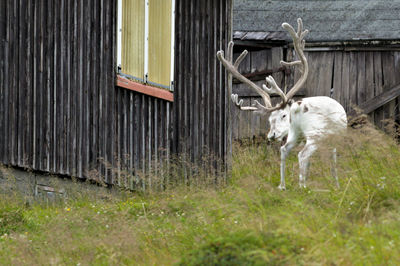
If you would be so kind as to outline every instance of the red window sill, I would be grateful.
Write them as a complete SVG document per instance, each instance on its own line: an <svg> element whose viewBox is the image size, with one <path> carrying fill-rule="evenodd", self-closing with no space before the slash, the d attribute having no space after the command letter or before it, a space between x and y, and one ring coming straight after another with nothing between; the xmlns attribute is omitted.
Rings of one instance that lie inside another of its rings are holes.
<svg viewBox="0 0 400 266"><path fill-rule="evenodd" d="M141 93L143 94L173 102L173 93L164 89L161 89L156 87L150 86L135 82L123 77L118 75L117 78L117 86Z"/></svg>

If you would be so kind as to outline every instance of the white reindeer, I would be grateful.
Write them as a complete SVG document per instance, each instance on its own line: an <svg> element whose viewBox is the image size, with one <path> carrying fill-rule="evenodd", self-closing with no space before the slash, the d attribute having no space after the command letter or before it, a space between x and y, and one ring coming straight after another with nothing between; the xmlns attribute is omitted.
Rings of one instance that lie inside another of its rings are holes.
<svg viewBox="0 0 400 266"><path fill-rule="evenodd" d="M301 75L299 79L290 91L286 94L279 88L272 76L266 77L266 82L269 86L263 85L261 88L238 72L238 66L247 54L246 49L232 64L233 54L233 42L229 42L227 57L225 60L223 51L218 51L217 56L228 72L229 88L232 100L241 110L246 110L261 114L270 114L269 120L270 124L270 130L267 137L272 140L275 139L282 141L287 137L286 143L280 148L281 156L281 164L280 169L281 181L278 188L282 190L286 190L285 179L285 161L291 149L295 147L301 137L305 139L305 145L298 155L300 169L299 180L300 187L306 188L306 180L310 157L316 150L319 142L327 135L340 133L346 129L347 125L347 117L343 106L333 99L324 96L308 97L295 102L291 100L295 94L304 84L307 78L309 70L307 61L304 52L305 42L304 38L308 31L303 29L302 21L299 17L297 33L289 23L283 23L282 27L288 31L292 38L294 47L299 60L292 62L287 62L281 61L282 65L287 67L292 66L299 66ZM256 101L253 106L242 106L243 100L238 101L238 95L232 93L231 82L232 76L236 78L256 91L263 99L264 105ZM274 93L279 95L282 99L280 103L273 107L269 95ZM334 169L333 174L336 181L336 185L339 186L336 170ZM336 165L336 149L334 149L333 159Z"/></svg>

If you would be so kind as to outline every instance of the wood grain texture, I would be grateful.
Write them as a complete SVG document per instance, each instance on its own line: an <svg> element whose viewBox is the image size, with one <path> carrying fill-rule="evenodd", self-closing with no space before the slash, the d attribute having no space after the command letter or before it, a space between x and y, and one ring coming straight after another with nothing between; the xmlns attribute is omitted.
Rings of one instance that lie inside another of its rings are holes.
<svg viewBox="0 0 400 266"><path fill-rule="evenodd" d="M229 7L232 1L187 1L177 0L176 5L176 24L183 25L176 28L175 43L176 43L175 64L176 81L174 93L174 138L173 148L189 162L197 163L206 149L224 161L229 144L225 120L229 119L226 112L228 100L226 81L226 74L216 58L216 52L221 49L226 49L230 36L227 32L226 22L230 20Z"/></svg>
<svg viewBox="0 0 400 266"><path fill-rule="evenodd" d="M116 2L111 0L92 0L81 2L66 0L54 1L9 0L0 2L0 161L8 165L25 167L29 169L83 178L95 179L110 184L128 185L132 188L145 188L153 183L142 182L153 171L159 173L157 166L169 160L173 152L185 153L191 162L198 162L209 150L217 161L221 161L223 165L230 152L230 138L227 134L230 116L226 110L230 99L227 90L226 74L215 55L217 51L226 47L231 35L229 24L231 20L231 0L210 1L176 1L175 70L175 92L164 99L119 87L115 70L116 62Z"/></svg>
<svg viewBox="0 0 400 266"><path fill-rule="evenodd" d="M0 146L2 163L59 174L66 174L79 177L88 177L88 172L98 166L98 139L108 143L114 142L104 134L105 126L100 133L97 126L105 123L101 115L101 106L107 97L99 98L100 87L114 95L113 43L115 38L111 29L115 25L113 13L115 9L111 2L105 10L104 0L78 3L74 1L42 1L21 0L17 1L1 1L0 15L1 59L0 63L1 91L0 96L2 112L0 116L1 132ZM94 4L88 13L83 10L90 4ZM100 74L110 77L99 82ZM100 15L101 12L110 13L109 17ZM107 127L116 127L109 123Z"/></svg>
<svg viewBox="0 0 400 266"><path fill-rule="evenodd" d="M389 103L394 100L400 95L400 84L380 94L375 97L374 98L362 103L359 107L366 113L368 114L372 112L386 104Z"/></svg>
<svg viewBox="0 0 400 266"><path fill-rule="evenodd" d="M399 121L399 93L396 85L400 83L400 53L396 51L363 51L354 50L350 51L309 51L305 52L309 64L310 72L302 93L306 97L323 95L332 97L340 102L351 116L355 114L353 108L357 106L366 111L377 126L384 128L384 121L388 119ZM268 131L267 115L259 118L248 112L241 111L235 107L231 110L233 139L247 138L264 134ZM241 71L255 71L259 69L258 65L270 68L277 65L270 59L273 54L279 55L279 50L272 52L270 47L263 50L251 51L250 56L251 60L247 59L241 67ZM246 104L260 99L257 94L248 89L242 84L234 84L233 92L239 94ZM292 85L299 77L299 73L295 68L294 71L277 84L282 87L286 84ZM286 53L286 61L292 61L293 50L289 49ZM262 56L265 51L267 56ZM236 57L240 54L236 53Z"/></svg>

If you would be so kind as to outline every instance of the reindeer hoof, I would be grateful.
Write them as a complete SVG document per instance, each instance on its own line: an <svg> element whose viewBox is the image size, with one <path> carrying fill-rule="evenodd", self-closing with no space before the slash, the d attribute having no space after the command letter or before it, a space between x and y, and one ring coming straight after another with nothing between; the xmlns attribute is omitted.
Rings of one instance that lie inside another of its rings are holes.
<svg viewBox="0 0 400 266"><path fill-rule="evenodd" d="M280 184L278 187L279 190L283 191L287 190L286 189L285 185Z"/></svg>
<svg viewBox="0 0 400 266"><path fill-rule="evenodd" d="M305 183L300 183L299 186L302 190L303 189L307 188Z"/></svg>

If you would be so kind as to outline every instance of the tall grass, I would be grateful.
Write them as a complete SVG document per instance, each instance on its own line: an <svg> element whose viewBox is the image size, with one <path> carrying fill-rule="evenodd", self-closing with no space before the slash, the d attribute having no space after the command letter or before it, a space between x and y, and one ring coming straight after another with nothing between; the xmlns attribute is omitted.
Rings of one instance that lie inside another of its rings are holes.
<svg viewBox="0 0 400 266"><path fill-rule="evenodd" d="M298 167L296 150L292 152L287 164L287 191L279 191L279 147L262 142L249 145L235 145L234 150L232 176L228 184L216 187L207 182L193 186L176 184L163 191L149 192L145 194L121 192L118 196L95 198L89 194L72 196L64 202L51 205L35 204L29 205L13 196L3 195L0 200L0 264L31 264L83 265L88 264L115 265L124 264L147 265L236 265L295 264L314 265L329 264L396 265L400 258L400 150L398 145L387 136L369 126L354 130L350 129L347 136L329 139L313 157L307 182L308 189L298 188ZM337 167L341 188L337 190L331 172L331 151L334 146L338 152L338 163Z"/></svg>

